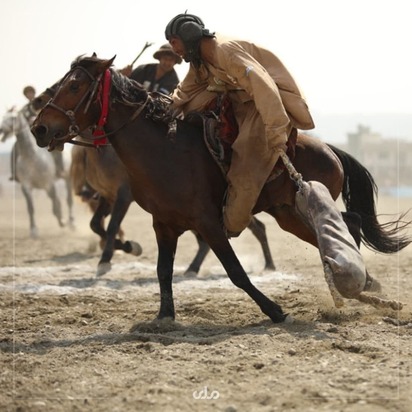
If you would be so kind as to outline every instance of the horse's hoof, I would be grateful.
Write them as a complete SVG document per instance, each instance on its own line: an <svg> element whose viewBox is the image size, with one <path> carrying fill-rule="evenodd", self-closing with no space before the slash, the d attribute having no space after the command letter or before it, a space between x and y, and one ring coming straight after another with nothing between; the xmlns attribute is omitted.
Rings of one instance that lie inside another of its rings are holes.
<svg viewBox="0 0 412 412"><path fill-rule="evenodd" d="M111 270L111 266L112 266L110 262L105 262L103 263L99 263L98 266L96 274L97 277L100 277L107 273Z"/></svg>
<svg viewBox="0 0 412 412"><path fill-rule="evenodd" d="M32 228L30 232L30 237L33 239L38 239L39 237L39 233L38 228Z"/></svg>
<svg viewBox="0 0 412 412"><path fill-rule="evenodd" d="M285 314L282 310L277 304L276 307L269 315L268 313L268 315L272 321L272 322L277 323L290 323L285 319L290 318L290 315L289 314Z"/></svg>
<svg viewBox="0 0 412 412"><path fill-rule="evenodd" d="M294 318L289 314L287 314L284 320L284 323L289 324L295 323L294 322Z"/></svg>
<svg viewBox="0 0 412 412"><path fill-rule="evenodd" d="M139 243L132 241L130 241L131 247L132 248L130 253L135 256L140 256L142 253L142 248Z"/></svg>
<svg viewBox="0 0 412 412"><path fill-rule="evenodd" d="M184 277L187 278L196 278L198 274L199 273L193 270L189 270L188 268L188 270L184 272Z"/></svg>

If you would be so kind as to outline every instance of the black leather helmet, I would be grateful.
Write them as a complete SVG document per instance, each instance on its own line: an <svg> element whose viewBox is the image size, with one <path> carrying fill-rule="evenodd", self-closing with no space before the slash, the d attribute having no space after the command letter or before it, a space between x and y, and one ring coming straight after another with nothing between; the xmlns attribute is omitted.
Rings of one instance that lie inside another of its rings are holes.
<svg viewBox="0 0 412 412"><path fill-rule="evenodd" d="M165 32L166 39L169 40L173 36L178 36L182 41L186 48L186 53L185 60L188 62L198 58L198 50L200 39L203 37L214 37L214 33L205 28L203 21L198 17L194 15L184 13L186 14L179 14L170 21L166 27Z"/></svg>

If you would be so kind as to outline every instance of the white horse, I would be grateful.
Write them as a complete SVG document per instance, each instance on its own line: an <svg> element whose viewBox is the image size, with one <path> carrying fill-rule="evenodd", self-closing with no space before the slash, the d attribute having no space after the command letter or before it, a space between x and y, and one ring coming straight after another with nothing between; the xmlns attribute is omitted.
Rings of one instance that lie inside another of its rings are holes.
<svg viewBox="0 0 412 412"><path fill-rule="evenodd" d="M1 141L3 142L12 135L16 136L17 159L14 159L16 176L21 185L22 192L26 200L30 221L30 235L33 239L38 237L38 229L35 222L32 189L40 189L45 190L52 201L53 213L56 217L60 227L64 227L61 205L57 192L56 166L51 153L37 146L36 142L30 130L29 124L24 114L24 108L19 111L11 110L4 115L0 128ZM68 187L69 223L73 226L72 205L72 194L71 187Z"/></svg>

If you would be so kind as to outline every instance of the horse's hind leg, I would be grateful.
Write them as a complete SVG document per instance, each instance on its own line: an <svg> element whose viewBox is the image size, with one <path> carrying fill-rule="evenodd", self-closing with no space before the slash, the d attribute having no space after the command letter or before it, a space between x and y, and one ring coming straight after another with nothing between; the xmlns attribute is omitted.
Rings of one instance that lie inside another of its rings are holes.
<svg viewBox="0 0 412 412"><path fill-rule="evenodd" d="M58 221L60 227L64 227L64 223L62 219L62 212L60 200L57 194L56 184L53 184L47 192L48 195L52 201L52 207L53 213L56 217Z"/></svg>
<svg viewBox="0 0 412 412"><path fill-rule="evenodd" d="M293 234L299 238L311 244L316 247L318 247L316 236L301 220L292 206L286 206L274 207L265 211L269 214L275 218L281 228L286 231Z"/></svg>
<svg viewBox="0 0 412 412"><path fill-rule="evenodd" d="M104 218L110 214L111 209L109 204L106 199L100 196L98 200L97 206L95 209L89 225L92 231L100 237L101 246L102 250L106 241L106 231L104 228Z"/></svg>
<svg viewBox="0 0 412 412"><path fill-rule="evenodd" d="M199 273L200 267L204 260L210 249L210 247L197 232L193 232L196 237L196 239L198 243L198 250L195 257L186 270L184 274L186 276L195 276Z"/></svg>
<svg viewBox="0 0 412 412"><path fill-rule="evenodd" d="M284 321L286 317L280 306L267 297L252 284L250 280L235 254L225 234L222 229L219 219L216 219L216 224L211 226L210 224L206 225L199 231L203 237L208 243L224 267L233 284L245 291L257 304L263 313L267 315L272 321L276 323Z"/></svg>
<svg viewBox="0 0 412 412"><path fill-rule="evenodd" d="M111 217L106 232L106 242L98 265L97 276L101 276L108 272L111 268L111 260L117 243L118 246L120 241L116 242L116 237L119 231L121 223L130 205L132 200L129 187L123 187L118 190L118 194L115 202L112 208ZM141 252L141 246L134 242L140 249L139 250L129 241L126 245L122 245L121 249L129 253L133 253L138 256ZM135 252L133 247L135 247Z"/></svg>
<svg viewBox="0 0 412 412"><path fill-rule="evenodd" d="M67 194L66 200L67 202L69 218L68 224L71 229L75 229L74 219L73 210L73 193L72 186L69 176L64 179L65 182Z"/></svg>
<svg viewBox="0 0 412 412"><path fill-rule="evenodd" d="M265 225L255 217L253 217L248 225L248 229L250 229L253 234L257 239L261 245L264 256L265 262L265 270L276 270L276 269L268 243L268 239L267 238Z"/></svg>
<svg viewBox="0 0 412 412"><path fill-rule="evenodd" d="M34 215L34 208L31 190L26 187L26 186L22 185L21 189L26 201L27 208L29 216L30 226L30 237L33 238L38 238L39 234L38 233L38 229L35 222Z"/></svg>
<svg viewBox="0 0 412 412"><path fill-rule="evenodd" d="M264 255L265 263L265 270L276 270L268 243L266 232L265 225L255 217L253 217L248 227L259 242L261 246ZM198 233L194 232L194 234L196 237L199 247L196 255L185 272L185 276L196 276L199 272L201 266L206 256L210 249L209 245L208 245Z"/></svg>

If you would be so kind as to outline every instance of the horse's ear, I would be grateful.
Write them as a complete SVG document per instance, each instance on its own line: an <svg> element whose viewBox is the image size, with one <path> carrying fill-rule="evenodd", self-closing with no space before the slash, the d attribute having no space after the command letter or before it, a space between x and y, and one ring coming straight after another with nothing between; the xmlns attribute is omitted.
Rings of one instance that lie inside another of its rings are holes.
<svg viewBox="0 0 412 412"><path fill-rule="evenodd" d="M108 69L112 66L113 62L116 57L116 55L114 55L111 59L105 60L102 61L102 64L104 68L105 69L103 70Z"/></svg>
<svg viewBox="0 0 412 412"><path fill-rule="evenodd" d="M97 54L94 52L93 51L92 57L97 57Z"/></svg>
<svg viewBox="0 0 412 412"><path fill-rule="evenodd" d="M98 59L97 60L97 66L96 68L98 73L103 73L103 72L111 67L116 56L116 54L113 58L105 60L103 58L102 60Z"/></svg>

